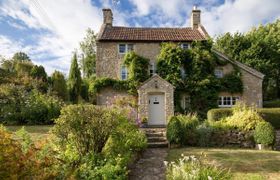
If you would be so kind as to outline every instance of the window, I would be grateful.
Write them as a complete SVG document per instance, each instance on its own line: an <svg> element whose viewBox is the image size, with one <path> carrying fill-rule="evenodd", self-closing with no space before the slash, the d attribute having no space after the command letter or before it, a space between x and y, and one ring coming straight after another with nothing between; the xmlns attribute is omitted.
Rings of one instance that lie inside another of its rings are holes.
<svg viewBox="0 0 280 180"><path fill-rule="evenodd" d="M155 63L151 63L149 66L149 70L150 76L153 76L156 72L156 70Z"/></svg>
<svg viewBox="0 0 280 180"><path fill-rule="evenodd" d="M127 80L128 78L128 71L127 67L123 65L121 68L121 80Z"/></svg>
<svg viewBox="0 0 280 180"><path fill-rule="evenodd" d="M132 51L134 51L134 45L132 44L127 44L127 52Z"/></svg>
<svg viewBox="0 0 280 180"><path fill-rule="evenodd" d="M181 46L182 49L189 49L190 48L190 44L186 43L182 43Z"/></svg>
<svg viewBox="0 0 280 180"><path fill-rule="evenodd" d="M214 72L216 77L218 78L222 78L223 76L223 70L219 68L217 68L217 70L216 68Z"/></svg>
<svg viewBox="0 0 280 180"><path fill-rule="evenodd" d="M218 106L221 107L231 107L236 104L236 102L240 99L239 97L227 96L220 96L218 100Z"/></svg>
<svg viewBox="0 0 280 180"><path fill-rule="evenodd" d="M119 52L120 54L124 54L126 51L126 45L124 44L119 44Z"/></svg>
<svg viewBox="0 0 280 180"><path fill-rule="evenodd" d="M134 51L134 44L119 44L119 54L125 54L125 53L130 51Z"/></svg>
<svg viewBox="0 0 280 180"><path fill-rule="evenodd" d="M189 95L183 95L182 98L181 103L181 107L185 110L189 109L190 107L191 99Z"/></svg>

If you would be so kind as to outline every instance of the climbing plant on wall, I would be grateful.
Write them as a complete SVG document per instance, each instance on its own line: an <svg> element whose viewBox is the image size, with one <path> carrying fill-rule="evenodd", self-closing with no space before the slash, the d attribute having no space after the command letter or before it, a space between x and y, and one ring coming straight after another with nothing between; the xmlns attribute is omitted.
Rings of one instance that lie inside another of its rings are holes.
<svg viewBox="0 0 280 180"><path fill-rule="evenodd" d="M216 66L222 66L227 64L218 59L215 54L211 51L212 45L212 41L201 41L192 43L192 49L182 49L178 44L172 43L163 43L160 54L157 62L158 74L176 87L174 97L175 107L175 111L182 111L180 103L180 93L188 93L191 98L191 108L190 110L204 116L208 110L217 106L218 94L221 91L226 91L234 93L242 91L242 82L240 77L240 73L236 73L236 71L227 75L223 78L219 79L215 77L214 72Z"/></svg>

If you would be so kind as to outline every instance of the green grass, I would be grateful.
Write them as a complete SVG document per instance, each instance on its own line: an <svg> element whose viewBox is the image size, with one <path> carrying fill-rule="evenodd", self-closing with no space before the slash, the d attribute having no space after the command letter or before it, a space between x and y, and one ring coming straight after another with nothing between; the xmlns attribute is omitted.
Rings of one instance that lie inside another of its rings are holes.
<svg viewBox="0 0 280 180"><path fill-rule="evenodd" d="M30 133L32 139L35 141L45 138L47 138L49 136L49 132L52 126L53 127L52 125L51 125L36 125L32 126L5 126L7 129L8 130L12 132L15 132L23 127L24 127L26 131Z"/></svg>
<svg viewBox="0 0 280 180"><path fill-rule="evenodd" d="M224 149L208 148L210 149L204 148L180 148L178 149L170 149L167 159L169 161L173 161L178 159L182 154L186 155L205 156L205 162L210 164L214 164L218 166L221 166L225 168L229 168L233 174L235 180L251 180L274 179L280 179L280 152L274 151L263 151L243 149Z"/></svg>

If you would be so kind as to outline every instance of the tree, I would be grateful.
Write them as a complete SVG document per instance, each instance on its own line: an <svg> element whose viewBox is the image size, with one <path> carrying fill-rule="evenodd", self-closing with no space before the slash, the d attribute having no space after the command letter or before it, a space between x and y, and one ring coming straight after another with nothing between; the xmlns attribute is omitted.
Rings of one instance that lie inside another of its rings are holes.
<svg viewBox="0 0 280 180"><path fill-rule="evenodd" d="M80 42L80 49L82 53L81 54L80 64L81 66L83 77L87 77L88 79L91 75L95 74L96 70L95 68L96 66L96 60L95 62L96 56L96 35L93 30L89 28L86 32L86 35L82 42Z"/></svg>
<svg viewBox="0 0 280 180"><path fill-rule="evenodd" d="M77 60L77 56L76 51L73 56L71 65L70 70L68 82L69 95L70 101L74 103L78 103L78 101L81 89L81 83L82 83L80 70L78 66Z"/></svg>
<svg viewBox="0 0 280 180"><path fill-rule="evenodd" d="M55 94L59 97L64 100L67 100L68 95L67 92L67 88L66 81L64 76L61 72L57 71L56 71L52 74L51 78L52 86L52 90L54 93Z"/></svg>
<svg viewBox="0 0 280 180"><path fill-rule="evenodd" d="M31 61L29 57L26 53L22 52L18 52L14 54L12 58L14 60L17 62L26 62L26 61L30 62Z"/></svg>
<svg viewBox="0 0 280 180"><path fill-rule="evenodd" d="M47 82L47 73L45 71L44 67L40 65L40 66L35 65L35 66L32 67L30 74L33 78L40 79L45 82Z"/></svg>
<svg viewBox="0 0 280 180"><path fill-rule="evenodd" d="M277 20L276 22L255 28L244 34L238 33L233 34L227 33L223 35L218 37L215 44L216 48L223 52L233 59L239 61L248 65L256 69L266 75L264 79L263 90L264 88L264 98L267 100L278 98L280 98L280 50L280 43L280 20Z"/></svg>

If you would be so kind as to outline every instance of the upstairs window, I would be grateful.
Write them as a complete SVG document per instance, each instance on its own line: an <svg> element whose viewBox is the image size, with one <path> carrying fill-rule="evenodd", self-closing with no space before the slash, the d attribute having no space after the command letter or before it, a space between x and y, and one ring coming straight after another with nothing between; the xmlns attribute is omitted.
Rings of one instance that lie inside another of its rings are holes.
<svg viewBox="0 0 280 180"><path fill-rule="evenodd" d="M182 43L181 46L182 49L190 49L190 44L188 43Z"/></svg>
<svg viewBox="0 0 280 180"><path fill-rule="evenodd" d="M217 78L222 78L223 76L223 70L220 68L216 68L218 69L215 69L214 73Z"/></svg>
<svg viewBox="0 0 280 180"><path fill-rule="evenodd" d="M134 44L119 44L118 49L119 47L118 51L119 49L119 54L125 54L125 53L130 51L134 51Z"/></svg>
<svg viewBox="0 0 280 180"><path fill-rule="evenodd" d="M128 78L128 70L126 66L124 64L121 68L121 80L127 80Z"/></svg>
<svg viewBox="0 0 280 180"><path fill-rule="evenodd" d="M191 99L189 95L183 95L181 101L181 108L182 106L183 110L187 110L190 109L191 103Z"/></svg>
<svg viewBox="0 0 280 180"><path fill-rule="evenodd" d="M153 76L156 72L156 70L155 63L151 63L149 66L149 70L150 76Z"/></svg>
<svg viewBox="0 0 280 180"><path fill-rule="evenodd" d="M236 102L241 98L234 96L220 96L218 102L218 106L221 107L231 107L236 104Z"/></svg>

